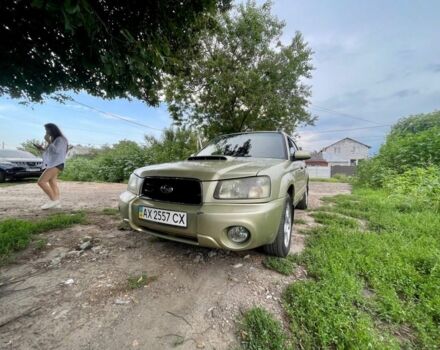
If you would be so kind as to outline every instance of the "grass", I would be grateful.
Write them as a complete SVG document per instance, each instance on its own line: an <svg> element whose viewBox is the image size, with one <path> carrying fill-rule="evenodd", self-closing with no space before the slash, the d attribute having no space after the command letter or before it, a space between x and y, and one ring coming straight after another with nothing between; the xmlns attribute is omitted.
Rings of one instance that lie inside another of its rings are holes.
<svg viewBox="0 0 440 350"><path fill-rule="evenodd" d="M278 321L274 319L272 315L262 308L257 307L246 311L240 323L240 329L239 336L240 334L242 348L248 350L284 350L288 346L286 342L287 339L284 333L282 326Z"/></svg>
<svg viewBox="0 0 440 350"><path fill-rule="evenodd" d="M285 258L282 258L270 256L267 256L263 261L263 265L267 268L278 272L281 274L286 275L290 275L293 273L296 266L295 258L293 255L289 255Z"/></svg>
<svg viewBox="0 0 440 350"><path fill-rule="evenodd" d="M286 309L296 344L306 347L367 348L435 348L440 342L440 331L438 326L440 319L440 241L438 233L440 218L437 213L425 207L408 206L391 198L384 192L369 190L357 190L354 196L338 196L333 198L333 206L328 208L335 212L367 220L369 232L360 234L355 220L320 212L314 213L314 217L325 226L313 228L314 233L308 241L308 246L301 258L313 280L297 282L288 287L284 295Z"/></svg>
<svg viewBox="0 0 440 350"><path fill-rule="evenodd" d="M72 225L84 222L85 218L85 214L81 212L77 213L69 214L55 214L40 220L7 219L0 221L0 260L4 260L13 252L26 248L32 239L33 235L55 229L60 229L68 227ZM42 245L45 240L40 240ZM41 244L37 242L37 248Z"/></svg>
<svg viewBox="0 0 440 350"><path fill-rule="evenodd" d="M337 215L337 213L318 211L311 214L315 221L315 222L326 225L338 226L345 227L353 229L357 229L359 226L357 220L349 217Z"/></svg>
<svg viewBox="0 0 440 350"><path fill-rule="evenodd" d="M155 276L148 277L144 272L143 274L139 275L130 276L127 280L127 285L128 289L136 289L141 288L156 280L158 278Z"/></svg>
<svg viewBox="0 0 440 350"><path fill-rule="evenodd" d="M313 182L318 182L337 183L351 183L352 181L352 177L350 177L342 175L335 175L334 177L328 178L310 178L310 181Z"/></svg>
<svg viewBox="0 0 440 350"><path fill-rule="evenodd" d="M47 244L48 240L44 238L43 239L39 239L35 241L35 247L37 250L41 250L45 248Z"/></svg>
<svg viewBox="0 0 440 350"><path fill-rule="evenodd" d="M295 218L294 223L297 224L304 225L308 223L303 219L299 219Z"/></svg>
<svg viewBox="0 0 440 350"><path fill-rule="evenodd" d="M440 215L432 208L416 204L411 201L390 197L387 193L376 190L356 189L353 195L341 195L325 200L332 205L312 214L322 225L312 229L306 249L297 259L300 264L307 268L309 279L291 283L283 293L283 303L291 334L290 340L294 348L308 349L321 348L348 349L439 349L440 339ZM361 231L356 219L362 219L366 224L365 231Z"/></svg>
<svg viewBox="0 0 440 350"><path fill-rule="evenodd" d="M102 211L103 214L108 215L119 215L119 210L116 208L104 208Z"/></svg>

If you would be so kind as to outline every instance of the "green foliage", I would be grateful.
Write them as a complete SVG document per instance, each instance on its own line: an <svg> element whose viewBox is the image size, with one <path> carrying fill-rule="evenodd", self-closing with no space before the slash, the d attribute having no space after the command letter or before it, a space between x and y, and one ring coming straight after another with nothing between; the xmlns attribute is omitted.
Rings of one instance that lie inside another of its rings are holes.
<svg viewBox="0 0 440 350"><path fill-rule="evenodd" d="M121 182L129 178L130 174L137 168L145 166L146 162L146 158L145 149L134 141L121 141L111 147L106 148L97 156L96 160L98 165L97 174L99 180L109 182Z"/></svg>
<svg viewBox="0 0 440 350"><path fill-rule="evenodd" d="M321 217L324 226L314 228L314 234L310 236L307 247L300 258L312 279L295 282L286 289L284 296L285 306L289 319L295 345L299 348L416 349L435 349L440 343L440 331L438 324L440 316L440 238L437 231L440 226L440 216L432 207L422 203L408 205L408 198L389 196L388 192L364 189L357 189L354 195L343 195L328 199L334 204L325 210L364 219L368 222L369 231L363 232L327 214Z"/></svg>
<svg viewBox="0 0 440 350"><path fill-rule="evenodd" d="M262 308L257 307L247 311L244 315L240 325L240 335L242 339L242 348L246 350L286 350L286 337L284 334L282 326L277 320L275 320L271 314Z"/></svg>
<svg viewBox="0 0 440 350"><path fill-rule="evenodd" d="M384 188L388 190L392 195L397 196L412 203L423 204L439 212L440 214L440 167L432 166L425 168L416 168L410 169L399 175L392 176L385 179L383 183Z"/></svg>
<svg viewBox="0 0 440 350"><path fill-rule="evenodd" d="M65 169L60 177L65 180L90 181L121 182L127 179L134 169L145 166L147 157L143 147L132 141L121 141L110 147L106 147L98 152L94 158L78 156L71 159L67 160Z"/></svg>
<svg viewBox="0 0 440 350"><path fill-rule="evenodd" d="M64 228L84 221L85 217L84 213L75 213L73 214L56 214L40 220L38 221L32 220L6 219L0 222L0 260L4 260L11 252L26 248L31 240L32 235L35 234L51 230Z"/></svg>
<svg viewBox="0 0 440 350"><path fill-rule="evenodd" d="M181 160L188 158L189 156L197 151L197 135L192 130L184 128L180 128L176 130L170 129L165 130L161 139L159 140L151 136L146 136L147 145L148 163L153 164L163 163Z"/></svg>
<svg viewBox="0 0 440 350"><path fill-rule="evenodd" d="M264 259L263 264L266 268L271 269L285 275L290 275L293 273L296 266L295 260L295 256L290 255L285 258L283 258L268 256Z"/></svg>
<svg viewBox="0 0 440 350"><path fill-rule="evenodd" d="M363 162L358 166L357 173L356 182L361 185L365 185L375 187L382 187L389 178L417 167L424 168L431 166L431 165L440 166L440 111L428 114L423 114L401 119L392 129L386 140L385 144L381 147L377 156L369 160Z"/></svg>
<svg viewBox="0 0 440 350"><path fill-rule="evenodd" d="M119 210L116 208L104 208L102 211L103 214L106 215L112 216L115 215L119 215Z"/></svg>
<svg viewBox="0 0 440 350"><path fill-rule="evenodd" d="M156 105L159 101L158 93L162 88L164 74L174 74L179 71L183 61L197 54L199 34L214 24L212 15L229 7L229 0L174 0L146 1L140 0L123 2L108 0L95 1L85 0L79 1L63 0L34 0L9 2L0 7L0 15L2 19L0 53L0 94L7 94L15 98L23 98L33 101L41 101L45 94L70 90L76 91L84 90L91 95L107 98L123 97L128 98L134 97Z"/></svg>
<svg viewBox="0 0 440 350"><path fill-rule="evenodd" d="M414 134L396 135L391 134L387 139L386 143L380 148L380 158L386 167L392 169L398 173L401 173L410 168L417 167L425 167L431 165L440 165L440 125L432 128L415 133Z"/></svg>
<svg viewBox="0 0 440 350"><path fill-rule="evenodd" d="M312 52L298 31L288 45L281 44L282 29L286 25L272 15L270 2L258 7L253 0L248 2L237 6L236 11L223 14L218 17L218 25L203 35L200 41L202 56L195 61L188 60L188 67L183 74L170 77L165 90L170 113L177 124L191 125L201 129L206 137L211 138L220 134L250 130L283 130L290 133L299 125L312 124L314 120L306 109L309 102L310 88L304 82L305 78L311 78L311 58Z"/></svg>
<svg viewBox="0 0 440 350"><path fill-rule="evenodd" d="M96 155L92 156L78 156L67 160L65 169L61 174L60 178L64 180L87 181L120 182L126 181L134 170L143 166L186 159L191 154L197 151L197 136L193 131L184 128L166 129L161 139L157 139L153 137L146 137L147 144L143 146L131 141L122 141L109 147L106 147L100 150L95 150Z"/></svg>
<svg viewBox="0 0 440 350"><path fill-rule="evenodd" d="M137 275L131 276L127 279L127 285L128 289L136 289L141 288L145 286L151 282L157 279L157 277L156 276L148 277L147 274L143 273L141 275Z"/></svg>
<svg viewBox="0 0 440 350"><path fill-rule="evenodd" d="M17 148L20 150L26 151L38 157L41 157L43 152L42 150L36 147L35 146L34 144L41 146L39 147L43 147L45 146L44 142L42 142L36 139L33 139L29 140L24 141L26 142L21 143L21 146Z"/></svg>
<svg viewBox="0 0 440 350"><path fill-rule="evenodd" d="M431 113L425 114L415 115L400 119L392 128L390 134L392 136L402 136L412 134L416 134L423 131L428 130L435 127L440 127L440 111L436 111Z"/></svg>

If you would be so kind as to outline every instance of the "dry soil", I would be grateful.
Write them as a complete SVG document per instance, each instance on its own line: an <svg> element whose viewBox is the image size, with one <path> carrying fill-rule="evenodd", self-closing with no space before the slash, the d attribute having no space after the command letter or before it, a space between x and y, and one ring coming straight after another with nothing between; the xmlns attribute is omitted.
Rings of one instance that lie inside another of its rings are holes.
<svg viewBox="0 0 440 350"><path fill-rule="evenodd" d="M238 253L207 249L161 240L120 227L121 221L117 215L104 215L103 208L116 208L118 195L125 189L125 185L114 184L62 182L63 212L82 209L87 212L87 223L62 230L48 232L37 236L29 248L15 255L10 263L0 267L0 349L180 349L230 349L237 346L236 323L242 312L253 306L263 306L284 322L280 298L286 284L308 277L305 269L300 265L292 276L286 277L263 267L264 254L256 250ZM45 198L35 184L20 184L0 188L0 219L11 217L37 219L48 214L39 209ZM348 184L312 182L310 190L310 206L316 209L322 196L350 192ZM295 218L306 222L296 226L291 252L298 252L303 249L306 238L296 230L314 224L306 211L295 210ZM127 281L128 277L147 275L147 286L130 290ZM83 242L87 247L82 251L79 247Z"/></svg>

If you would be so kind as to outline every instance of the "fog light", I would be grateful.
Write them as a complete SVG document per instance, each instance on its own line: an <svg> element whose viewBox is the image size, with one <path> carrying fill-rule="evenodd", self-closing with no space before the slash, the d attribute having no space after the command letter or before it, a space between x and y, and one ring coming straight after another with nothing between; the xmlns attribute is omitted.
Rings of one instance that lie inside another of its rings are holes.
<svg viewBox="0 0 440 350"><path fill-rule="evenodd" d="M227 233L230 240L234 242L235 243L242 243L249 239L250 233L245 227L241 226L234 226L229 228Z"/></svg>

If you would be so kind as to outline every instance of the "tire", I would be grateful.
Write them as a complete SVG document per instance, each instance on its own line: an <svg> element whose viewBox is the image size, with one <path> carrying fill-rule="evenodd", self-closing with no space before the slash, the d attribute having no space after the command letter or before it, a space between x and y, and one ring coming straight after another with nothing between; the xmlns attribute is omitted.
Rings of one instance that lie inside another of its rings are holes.
<svg viewBox="0 0 440 350"><path fill-rule="evenodd" d="M306 190L302 198L298 204L297 203L296 208L303 210L307 209L308 207L308 195L309 189L307 184Z"/></svg>
<svg viewBox="0 0 440 350"><path fill-rule="evenodd" d="M279 257L286 257L290 251L290 247L292 235L292 226L294 214L294 210L291 197L288 193L285 200L285 203L278 230L277 235L274 242L263 247L264 250L267 254Z"/></svg>
<svg viewBox="0 0 440 350"><path fill-rule="evenodd" d="M0 172L0 183L1 183L5 182L6 178L6 176L5 172L1 171Z"/></svg>

